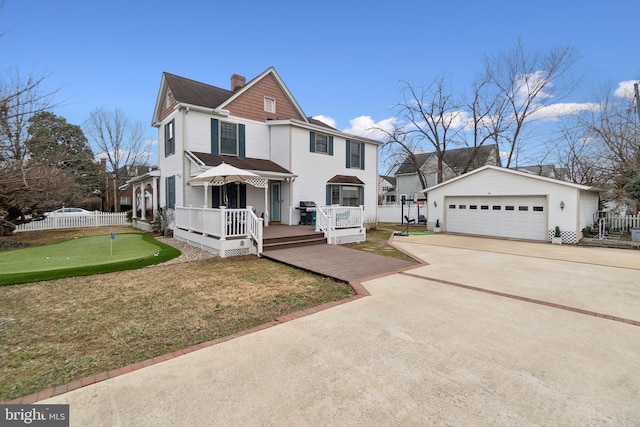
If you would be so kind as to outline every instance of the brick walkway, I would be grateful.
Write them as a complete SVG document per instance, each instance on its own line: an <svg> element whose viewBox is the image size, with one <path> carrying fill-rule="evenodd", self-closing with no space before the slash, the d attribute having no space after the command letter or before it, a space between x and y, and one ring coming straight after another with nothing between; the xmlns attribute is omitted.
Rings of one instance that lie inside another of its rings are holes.
<svg viewBox="0 0 640 427"><path fill-rule="evenodd" d="M417 263L365 252L337 245L320 244L308 246L264 251L263 256L268 258L319 274L348 282L355 281L360 281L366 278L397 272L410 268L417 267Z"/></svg>

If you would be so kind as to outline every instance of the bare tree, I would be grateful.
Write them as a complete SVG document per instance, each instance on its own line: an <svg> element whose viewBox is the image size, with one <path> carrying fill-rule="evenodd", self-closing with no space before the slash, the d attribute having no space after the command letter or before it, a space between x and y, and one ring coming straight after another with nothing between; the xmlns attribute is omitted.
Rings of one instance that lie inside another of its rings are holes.
<svg viewBox="0 0 640 427"><path fill-rule="evenodd" d="M570 120L566 120L561 123L560 130L560 136L555 146L556 163L561 168L566 170L568 181L576 183L591 186L602 186L612 178L612 169L610 164L604 155L601 145L596 143L589 135L586 128L580 125L578 120L575 117Z"/></svg>
<svg viewBox="0 0 640 427"><path fill-rule="evenodd" d="M122 110L118 109L111 111L101 108L92 112L85 126L87 134L98 156L106 159L107 167L111 169L112 178L115 184L114 197L114 211L120 211L119 194L118 187L123 184L128 175L127 168L136 165L147 165L148 156L143 152L144 136L142 123L130 121Z"/></svg>
<svg viewBox="0 0 640 427"><path fill-rule="evenodd" d="M501 115L506 122L500 133L496 135L496 141L500 143L506 154L506 167L510 167L523 143L523 133L526 123L535 119L542 109L565 98L574 88L577 80L569 77L568 73L579 57L575 49L569 46L563 46L553 49L546 53L535 51L527 51L520 40L512 50L493 57L485 58L485 74L492 87L495 95L500 97L505 101L504 110Z"/></svg>
<svg viewBox="0 0 640 427"><path fill-rule="evenodd" d="M459 134L467 148L473 148L461 173L467 173L473 166L478 156L479 150L490 142L497 144L499 136L505 131L508 125L505 119L505 110L507 106L506 100L499 94L491 90L490 81L487 76L479 76L472 86L471 97L464 106L466 118L465 123L465 131Z"/></svg>
<svg viewBox="0 0 640 427"><path fill-rule="evenodd" d="M417 88L405 81L403 91L403 101L396 105L397 119L391 131L379 130L388 136L384 146L398 157L402 157L412 163L416 170L422 188L427 188L427 183L423 172L418 161L417 154L424 152L429 148L433 148L437 161L437 182L441 183L443 179L443 161L448 145L453 144L456 136L462 128L460 120L462 112L455 101L446 84L445 77L441 75L435 79L426 87Z"/></svg>
<svg viewBox="0 0 640 427"><path fill-rule="evenodd" d="M581 123L593 144L597 144L601 153L600 162L608 168L610 175L606 183L612 184L615 190L615 198L625 198L626 194L624 188L627 183L640 168L640 123L632 93L622 97L614 97L609 91L600 103L600 108L581 118Z"/></svg>
<svg viewBox="0 0 640 427"><path fill-rule="evenodd" d="M28 136L29 119L35 114L51 107L56 91L46 91L41 88L47 75L22 77L16 69L3 75L0 81L0 216L11 223L22 222L28 214L39 213L50 207L53 202L64 197L67 187L62 185L63 175L55 168L48 168L31 158L27 144Z"/></svg>

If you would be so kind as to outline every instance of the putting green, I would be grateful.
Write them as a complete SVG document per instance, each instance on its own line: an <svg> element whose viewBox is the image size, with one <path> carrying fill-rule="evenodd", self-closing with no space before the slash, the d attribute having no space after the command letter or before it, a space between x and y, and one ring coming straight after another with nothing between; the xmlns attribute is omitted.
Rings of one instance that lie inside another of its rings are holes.
<svg viewBox="0 0 640 427"><path fill-rule="evenodd" d="M99 236L77 238L49 245L31 248L0 252L0 284L13 284L44 280L63 277L87 275L138 268L167 261L180 255L180 251L170 246L157 241L151 236L140 233L116 234L112 240L110 234Z"/></svg>

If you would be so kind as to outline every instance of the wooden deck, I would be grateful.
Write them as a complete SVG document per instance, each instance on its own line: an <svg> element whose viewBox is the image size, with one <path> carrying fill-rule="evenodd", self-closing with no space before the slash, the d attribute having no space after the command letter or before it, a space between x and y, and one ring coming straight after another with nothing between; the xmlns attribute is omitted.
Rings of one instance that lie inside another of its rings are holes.
<svg viewBox="0 0 640 427"><path fill-rule="evenodd" d="M275 223L271 223L268 227L263 227L263 238L267 239L287 237L292 237L306 235L315 233L315 227L310 225L291 225L293 226L279 224Z"/></svg>
<svg viewBox="0 0 640 427"><path fill-rule="evenodd" d="M402 270L417 265L417 263L369 253L337 245L319 244L315 245L293 248L270 250L263 252L262 256L325 276L348 282Z"/></svg>

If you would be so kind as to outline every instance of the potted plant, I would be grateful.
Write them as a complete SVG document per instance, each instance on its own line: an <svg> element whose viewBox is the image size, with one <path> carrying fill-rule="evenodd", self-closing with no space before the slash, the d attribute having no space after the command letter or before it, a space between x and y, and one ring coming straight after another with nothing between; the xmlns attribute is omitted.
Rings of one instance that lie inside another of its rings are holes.
<svg viewBox="0 0 640 427"><path fill-rule="evenodd" d="M560 244L561 246L562 242L561 231L559 226L556 226L555 229L554 237L552 237L552 244Z"/></svg>
<svg viewBox="0 0 640 427"><path fill-rule="evenodd" d="M437 219L435 224L434 231L435 233L439 233L441 232L441 228L440 224L439 219Z"/></svg>

